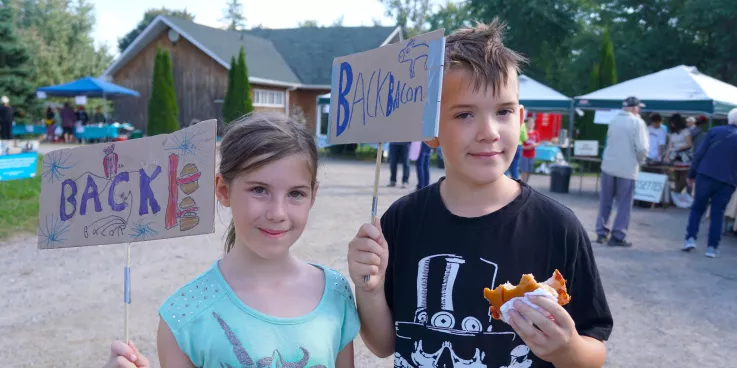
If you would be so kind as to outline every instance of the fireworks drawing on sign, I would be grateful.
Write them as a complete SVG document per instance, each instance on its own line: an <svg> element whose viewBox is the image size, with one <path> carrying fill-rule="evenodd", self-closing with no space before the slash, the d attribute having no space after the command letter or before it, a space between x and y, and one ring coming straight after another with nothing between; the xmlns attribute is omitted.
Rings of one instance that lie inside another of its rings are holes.
<svg viewBox="0 0 737 368"><path fill-rule="evenodd" d="M174 151L179 156L181 160L186 162L199 161L201 155L204 151L202 147L203 143L210 141L212 138L202 132L202 129L189 131L187 130L180 131L179 134L172 135L171 144L165 148L168 151Z"/></svg>
<svg viewBox="0 0 737 368"><path fill-rule="evenodd" d="M70 229L70 225L64 222L59 218L52 216L51 219L47 216L43 225L39 227L38 237L44 242L44 247L50 249L62 244L66 241L65 235Z"/></svg>
<svg viewBox="0 0 737 368"><path fill-rule="evenodd" d="M159 234L158 232L151 228L151 224L153 224L153 222L144 223L143 220L138 220L131 228L132 232L128 235L136 241L144 241Z"/></svg>
<svg viewBox="0 0 737 368"><path fill-rule="evenodd" d="M71 152L65 155L62 149L57 151L53 151L47 154L43 161L44 170L42 174L42 177L49 182L53 183L57 181L61 181L64 177L64 171L72 168L77 164L69 162L72 155Z"/></svg>

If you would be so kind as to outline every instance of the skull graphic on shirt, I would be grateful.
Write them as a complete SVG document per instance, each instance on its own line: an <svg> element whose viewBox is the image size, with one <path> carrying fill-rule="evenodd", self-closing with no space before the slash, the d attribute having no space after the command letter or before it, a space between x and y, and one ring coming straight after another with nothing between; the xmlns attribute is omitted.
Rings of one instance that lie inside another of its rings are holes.
<svg viewBox="0 0 737 368"><path fill-rule="evenodd" d="M412 341L412 351L399 351L394 354L394 368L487 368L485 361L486 353L482 348L498 346L508 346L516 337L515 332L492 332L491 317L488 313L483 322L475 316L460 316L453 303L453 294L458 278L462 276L462 267L466 264L466 260L456 255L448 254L427 256L418 262L417 279L417 301L413 322L396 321L396 337L405 341ZM530 367L532 362L526 357L530 350L524 345L520 345L511 352L510 366L503 368L520 367ZM484 274L492 275L492 285L496 280L497 264L483 259L477 259L477 265L485 270ZM483 346L476 347L478 339L484 341ZM477 275L466 274L466 280L470 277L478 279ZM427 289L440 286L441 291Z"/></svg>

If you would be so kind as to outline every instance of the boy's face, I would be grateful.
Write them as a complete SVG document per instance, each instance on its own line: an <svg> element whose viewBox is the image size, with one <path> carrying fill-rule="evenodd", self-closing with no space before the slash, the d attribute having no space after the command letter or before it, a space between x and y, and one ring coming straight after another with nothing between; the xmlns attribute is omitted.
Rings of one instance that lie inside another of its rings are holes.
<svg viewBox="0 0 737 368"><path fill-rule="evenodd" d="M473 74L466 69L458 68L444 72L441 103L439 133L438 140L442 149L448 176L455 176L471 184L478 185L493 183L503 175L513 160L520 139L520 127L524 114L518 100L518 79L516 70L510 68L508 83L497 91L497 96L492 95L491 86L474 91Z"/></svg>

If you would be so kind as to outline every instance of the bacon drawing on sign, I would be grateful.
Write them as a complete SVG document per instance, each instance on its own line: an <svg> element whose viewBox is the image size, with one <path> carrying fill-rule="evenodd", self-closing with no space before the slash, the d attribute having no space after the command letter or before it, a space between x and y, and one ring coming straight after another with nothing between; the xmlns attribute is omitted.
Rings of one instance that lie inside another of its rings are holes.
<svg viewBox="0 0 737 368"><path fill-rule="evenodd" d="M178 224L181 231L186 231L195 227L199 222L199 218L197 215L198 208L195 201L190 195L199 189L199 185L198 181L201 175L201 173L195 164L189 163L184 166L178 176L177 175L179 156L172 153L169 157L169 197L166 214L165 222L165 226L167 230L174 228ZM188 196L179 201L179 189Z"/></svg>

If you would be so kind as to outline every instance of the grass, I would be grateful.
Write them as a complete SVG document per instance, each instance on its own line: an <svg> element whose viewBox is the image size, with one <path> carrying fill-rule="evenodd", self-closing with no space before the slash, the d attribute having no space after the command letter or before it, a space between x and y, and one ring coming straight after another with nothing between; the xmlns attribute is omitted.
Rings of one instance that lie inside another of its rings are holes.
<svg viewBox="0 0 737 368"><path fill-rule="evenodd" d="M43 156L39 155L37 166L37 175L33 178L0 182L0 240L4 240L15 234L22 233L36 233L38 224L39 198L41 191L41 178Z"/></svg>

